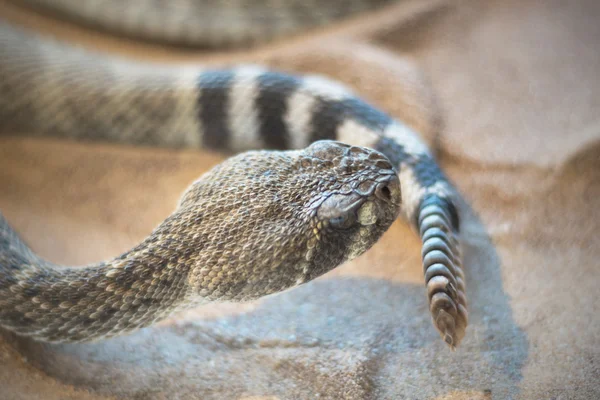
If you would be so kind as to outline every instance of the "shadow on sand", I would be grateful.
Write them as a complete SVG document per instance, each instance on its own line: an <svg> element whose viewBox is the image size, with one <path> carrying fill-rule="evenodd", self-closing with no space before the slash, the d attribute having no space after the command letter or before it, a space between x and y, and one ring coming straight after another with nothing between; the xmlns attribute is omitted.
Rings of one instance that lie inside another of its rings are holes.
<svg viewBox="0 0 600 400"><path fill-rule="evenodd" d="M429 398L457 391L473 391L509 399L518 393L521 371L528 354L528 342L525 334L513 321L509 300L503 290L499 259L488 237L474 216L466 221L464 254L471 322L465 340L456 353L449 351L433 329L421 285L395 283L381 279L349 277L325 277L296 289L265 299L252 311L215 318L186 318L173 324L147 328L130 335L96 343L49 346L6 333L5 339L33 365L58 381L105 395L127 398L161 399L166 398L235 398L252 395L271 395L298 398L368 398Z"/></svg>

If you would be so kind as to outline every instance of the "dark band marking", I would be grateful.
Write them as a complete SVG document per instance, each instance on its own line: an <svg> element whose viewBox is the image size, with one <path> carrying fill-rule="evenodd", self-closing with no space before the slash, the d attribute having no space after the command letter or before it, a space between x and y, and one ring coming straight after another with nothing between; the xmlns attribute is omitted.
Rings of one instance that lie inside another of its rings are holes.
<svg viewBox="0 0 600 400"><path fill-rule="evenodd" d="M440 181L446 181L445 176L433 158L427 155L421 155L410 163L416 180L424 188L428 188Z"/></svg>
<svg viewBox="0 0 600 400"><path fill-rule="evenodd" d="M453 230L459 233L460 226L460 222L459 218L458 213L453 203L449 200L436 195L429 195L422 200L418 208L420 210L429 205L437 205L448 213ZM418 226L418 221L420 212L416 212L415 219L415 225Z"/></svg>
<svg viewBox="0 0 600 400"><path fill-rule="evenodd" d="M300 80L290 75L272 72L269 72L262 75L258 78L259 86L259 93L255 101L258 113L260 136L267 148L280 150L289 148L289 133L284 118L287 112L288 98L297 90L300 85Z"/></svg>
<svg viewBox="0 0 600 400"><path fill-rule="evenodd" d="M375 149L379 151L385 155L390 161L395 168L399 167L401 163L408 159L411 156L405 152L404 148L401 144L394 140L386 137L382 137L376 144Z"/></svg>
<svg viewBox="0 0 600 400"><path fill-rule="evenodd" d="M322 99L318 99L312 117L311 124L310 141L311 143L319 140L332 140L337 139L337 130L342 121L345 119L345 112L343 102L337 101L330 101Z"/></svg>
<svg viewBox="0 0 600 400"><path fill-rule="evenodd" d="M388 115L372 106L366 102L356 97L352 97L341 101L346 112L346 118L351 118L360 124L372 130L382 132L389 125L393 122L392 118Z"/></svg>
<svg viewBox="0 0 600 400"><path fill-rule="evenodd" d="M382 133L385 128L394 121L388 115L378 110L367 103L355 97L350 97L342 100L331 100L319 99L314 111L312 119L311 141L326 139L337 139L336 135L338 127L346 120L352 120L361 125L374 131Z"/></svg>
<svg viewBox="0 0 600 400"><path fill-rule="evenodd" d="M230 70L214 70L205 72L200 75L198 84L200 91L198 100L199 110L199 116L203 129L203 146L215 149L227 149L229 145L228 114L229 96L234 77L234 73Z"/></svg>

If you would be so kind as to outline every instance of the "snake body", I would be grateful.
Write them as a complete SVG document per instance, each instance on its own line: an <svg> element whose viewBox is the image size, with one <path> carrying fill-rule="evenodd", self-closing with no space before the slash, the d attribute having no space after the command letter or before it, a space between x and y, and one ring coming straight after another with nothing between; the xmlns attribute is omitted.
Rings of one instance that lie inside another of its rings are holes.
<svg viewBox="0 0 600 400"><path fill-rule="evenodd" d="M304 31L309 28L323 26L336 20L352 16L362 12L374 10L398 0L265 0L64 0L20 0L20 2L52 12L56 15L97 27L111 33L158 42L188 46L219 48L256 44Z"/></svg>
<svg viewBox="0 0 600 400"><path fill-rule="evenodd" d="M74 138L91 138L138 144L177 147L204 147L239 151L262 148L274 149L250 151L228 159L190 185L174 212L137 246L112 260L78 268L56 266L35 255L0 215L0 326L45 342L78 342L113 336L152 324L177 310L203 302L249 300L305 283L369 249L400 213L415 227L423 242L423 266L432 319L441 336L453 348L464 336L467 320L464 278L461 263L456 193L417 134L403 124L358 98L348 88L320 76L297 76L253 66L218 69L143 64L75 48L23 31L7 23L0 24L0 131L15 131Z"/></svg>

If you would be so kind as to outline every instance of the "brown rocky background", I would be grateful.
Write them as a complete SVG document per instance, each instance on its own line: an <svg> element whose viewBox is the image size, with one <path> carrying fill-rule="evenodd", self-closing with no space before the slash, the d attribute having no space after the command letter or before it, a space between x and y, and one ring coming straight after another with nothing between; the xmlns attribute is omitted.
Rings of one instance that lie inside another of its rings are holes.
<svg viewBox="0 0 600 400"><path fill-rule="evenodd" d="M286 69L324 73L346 83L372 102L418 126L438 153L439 161L467 199L462 211L470 321L465 340L456 353L448 351L429 320L422 278L419 241L404 222L398 221L369 253L321 278L292 291L241 306L225 304L203 307L131 335L93 344L47 346L14 337L4 331L0 336L0 399L390 399L600 399L600 60L600 1L523 0L413 1L303 37L287 40L258 51L229 55L201 55L185 50L159 48L111 38L54 21L0 2L1 17L87 45L133 57L196 62L260 61ZM20 138L16 135L0 139L0 209L37 252L53 261L77 264L112 256L136 243L173 209L180 193L193 179L223 158L207 152L171 151ZM433 108L440 118L422 119ZM434 95L428 98L424 82L431 86Z"/></svg>

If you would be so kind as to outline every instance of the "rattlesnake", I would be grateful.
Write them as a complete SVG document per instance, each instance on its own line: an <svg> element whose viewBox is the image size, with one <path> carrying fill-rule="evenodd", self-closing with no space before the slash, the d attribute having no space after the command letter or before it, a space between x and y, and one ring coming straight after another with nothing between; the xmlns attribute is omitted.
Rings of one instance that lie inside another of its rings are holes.
<svg viewBox="0 0 600 400"><path fill-rule="evenodd" d="M101 139L127 143L176 147L206 147L239 151L264 147L277 150L255 150L232 157L198 179L185 192L176 210L135 248L109 261L78 268L60 267L42 259L30 250L0 214L0 326L20 334L50 342L77 342L109 337L152 324L180 309L204 302L226 300L245 301L303 284L369 249L400 213L417 229L423 242L423 264L433 322L443 338L453 349L463 338L468 319L458 233L459 218L455 204L458 194L442 173L425 144L410 128L360 99L347 88L318 75L297 76L250 65L219 69L139 63L77 48L36 35L5 22L0 25L0 130L67 137Z"/></svg>

